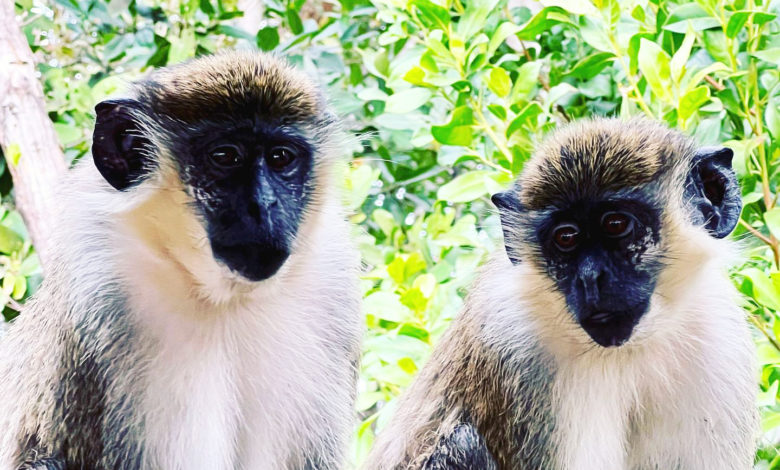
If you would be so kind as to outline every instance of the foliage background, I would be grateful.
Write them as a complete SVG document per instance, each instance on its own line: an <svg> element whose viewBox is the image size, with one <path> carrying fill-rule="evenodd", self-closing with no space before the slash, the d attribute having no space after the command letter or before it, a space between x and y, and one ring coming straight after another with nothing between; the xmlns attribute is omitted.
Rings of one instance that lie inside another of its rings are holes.
<svg viewBox="0 0 780 470"><path fill-rule="evenodd" d="M487 196L505 186L518 174L536 142L547 131L570 120L589 115L650 116L688 132L703 145L725 143L735 150L735 166L743 184L744 213L734 237L743 241L744 259L732 274L755 332L761 367L757 374L764 435L756 459L756 469L780 469L780 407L777 400L780 383L780 247L780 210L778 203L780 144L780 0L698 0L693 3L670 0L168 0L15 0L17 14L37 59L50 116L70 162L89 152L94 105L146 70L228 47L259 48L284 54L327 87L333 103L357 137L352 162L345 174L346 201L367 269L362 282L367 326L352 460L359 463L392 410L393 399L407 386L460 306L475 269L490 251L500 246L500 228ZM0 162L0 265L2 314L10 321L40 282L40 269L21 218L14 207L12 182L6 166L19 158L11 144Z"/></svg>

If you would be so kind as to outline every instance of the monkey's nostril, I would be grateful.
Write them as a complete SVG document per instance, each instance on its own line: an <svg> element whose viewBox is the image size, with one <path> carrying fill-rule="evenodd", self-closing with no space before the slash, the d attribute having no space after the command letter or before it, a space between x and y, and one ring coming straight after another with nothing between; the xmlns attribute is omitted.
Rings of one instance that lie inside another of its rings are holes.
<svg viewBox="0 0 780 470"><path fill-rule="evenodd" d="M597 312L586 319L590 322L598 324L603 324L608 322L613 319L614 315L612 312Z"/></svg>
<svg viewBox="0 0 780 470"><path fill-rule="evenodd" d="M258 204L254 201L250 201L248 205L248 212L250 216L251 217L256 220L260 220L260 208Z"/></svg>

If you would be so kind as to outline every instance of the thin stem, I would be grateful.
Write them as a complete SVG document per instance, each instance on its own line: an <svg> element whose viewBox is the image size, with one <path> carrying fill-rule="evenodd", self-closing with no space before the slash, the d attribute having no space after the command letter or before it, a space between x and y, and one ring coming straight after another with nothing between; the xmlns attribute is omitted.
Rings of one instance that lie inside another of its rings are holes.
<svg viewBox="0 0 780 470"><path fill-rule="evenodd" d="M780 344L776 339L772 337L766 329L763 323L757 319L755 313L748 316L751 323L753 323L759 330L776 349L780 351Z"/></svg>
<svg viewBox="0 0 780 470"><path fill-rule="evenodd" d="M746 222L740 218L739 222L742 226L752 234L768 245L771 245L771 240Z"/></svg>
<svg viewBox="0 0 780 470"><path fill-rule="evenodd" d="M646 115L652 118L656 118L645 101L638 87L638 83L631 74L630 69L625 62L623 57L615 40L614 36L610 31L609 39L620 64L625 74L635 101Z"/></svg>
<svg viewBox="0 0 780 470"><path fill-rule="evenodd" d="M499 151L503 154L506 159L511 162L513 161L513 156L503 139L500 139L493 129L482 111L480 104L471 99L470 101L472 108L475 112L480 125ZM488 160L486 155L485 163L494 168L510 174L512 172Z"/></svg>

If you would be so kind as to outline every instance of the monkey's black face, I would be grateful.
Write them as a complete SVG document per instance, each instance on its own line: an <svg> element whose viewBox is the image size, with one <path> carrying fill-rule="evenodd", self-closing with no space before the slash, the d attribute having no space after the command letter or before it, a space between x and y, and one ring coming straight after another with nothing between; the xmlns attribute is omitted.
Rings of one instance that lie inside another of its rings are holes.
<svg viewBox="0 0 780 470"><path fill-rule="evenodd" d="M565 297L569 310L588 335L598 344L605 347L620 346L630 338L636 325L648 309L661 265L652 248L659 243L660 233L659 211L640 201L627 199L579 202L561 210L547 211L540 215L536 227L536 240L541 248L547 271Z"/></svg>
<svg viewBox="0 0 780 470"><path fill-rule="evenodd" d="M190 187L199 212L204 218L211 247L217 260L250 281L260 281L273 276L288 258L313 187L312 168L312 148L295 128L266 122L245 122L227 130L224 122L212 126L205 124L194 133L192 128L188 129L188 137L175 144L174 152L181 165L182 180Z"/></svg>

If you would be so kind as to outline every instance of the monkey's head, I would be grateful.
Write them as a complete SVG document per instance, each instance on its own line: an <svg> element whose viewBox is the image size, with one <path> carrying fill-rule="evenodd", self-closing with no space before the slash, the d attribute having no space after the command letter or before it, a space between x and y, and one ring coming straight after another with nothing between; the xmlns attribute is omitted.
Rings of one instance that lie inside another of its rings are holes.
<svg viewBox="0 0 780 470"><path fill-rule="evenodd" d="M649 309L661 275L674 261L672 245L682 229L709 239L726 237L737 224L741 209L740 189L731 165L732 151L727 148L696 148L689 139L659 124L643 120L626 121L599 119L576 123L556 132L542 144L513 188L492 198L501 215L507 253L514 264L528 263L534 271L545 277L564 300L568 313L593 341L604 347L619 346L631 338L634 329Z"/></svg>
<svg viewBox="0 0 780 470"><path fill-rule="evenodd" d="M135 85L133 98L104 101L96 106L97 119L94 132L93 160L100 173L116 192L133 193L143 187L166 185L160 174L175 175L178 188L162 188L170 190L182 189L189 197L186 201L202 224L214 258L233 272L250 281L259 281L273 276L287 260L305 214L310 211L327 167L325 147L335 131L336 123L318 89L303 75L273 56L250 52L232 52L210 56L156 71ZM163 224L173 221L159 220Z"/></svg>

